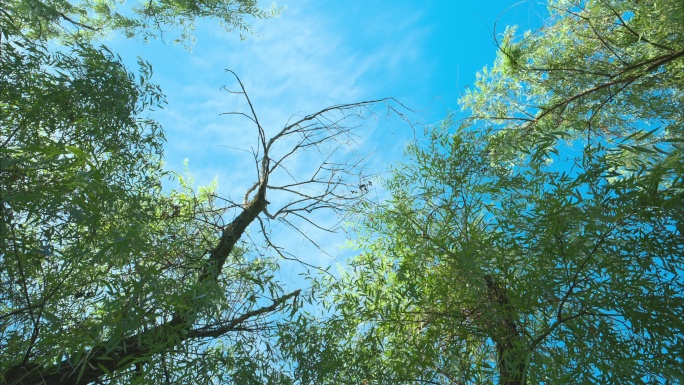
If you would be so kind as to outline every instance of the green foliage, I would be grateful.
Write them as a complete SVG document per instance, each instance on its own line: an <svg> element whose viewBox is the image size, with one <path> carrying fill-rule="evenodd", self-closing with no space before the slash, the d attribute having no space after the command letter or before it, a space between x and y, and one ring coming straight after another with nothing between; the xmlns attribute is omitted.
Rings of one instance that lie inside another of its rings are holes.
<svg viewBox="0 0 684 385"><path fill-rule="evenodd" d="M358 211L360 255L351 260L342 280L323 283L321 288L329 319L301 319L299 326L285 332L285 345L292 353L304 383L550 384L555 383L637 384L676 383L682 380L684 285L684 159L682 151L684 116L684 4L679 1L554 1L549 4L552 18L545 28L517 37L511 28L503 36L500 55L492 68L480 72L475 89L467 93L461 103L470 117L458 123L451 118L426 131L426 141L413 143L385 186L392 198L385 202L362 206Z"/></svg>
<svg viewBox="0 0 684 385"><path fill-rule="evenodd" d="M208 260L222 236L229 208L216 199L216 185L195 189L190 177L162 171L163 132L157 123L145 117L151 109L164 107L164 95L151 80L152 66L141 60L135 73L126 68L119 57L107 49L72 36L58 49L49 49L44 39L58 33L60 21L72 22L66 15L79 14L83 22L96 20L98 28L119 28L117 17L105 18L94 8L86 15L66 2L9 1L0 13L0 285L0 384L74 383L149 384L223 381L248 384L282 380L276 352L261 350L270 343L269 317L288 300L274 275L277 265L271 258L251 254L236 240L226 252L232 258L222 266L209 266ZM159 8L157 17L196 17L189 10ZM179 181L178 189L162 191L162 181L167 177ZM252 2L239 2L240 10L254 12ZM221 336L226 348L220 349L211 340ZM225 3L216 3L214 12L227 12ZM147 25L133 23L131 33ZM225 20L238 26L241 18ZM82 7L95 6L87 1Z"/></svg>
<svg viewBox="0 0 684 385"><path fill-rule="evenodd" d="M243 32L251 31L247 17L268 18L276 16L280 11L277 7L266 10L259 8L256 0L207 0L199 1L175 0L130 2L118 0L83 0L79 1L59 0L5 0L3 4L3 10L17 27L30 38L42 40L57 37L68 40L101 37L114 30L119 30L128 38L136 37L146 40L153 38L162 38L171 30L174 41L188 44L192 39L192 33L197 19L207 18L216 19L227 30L237 29Z"/></svg>

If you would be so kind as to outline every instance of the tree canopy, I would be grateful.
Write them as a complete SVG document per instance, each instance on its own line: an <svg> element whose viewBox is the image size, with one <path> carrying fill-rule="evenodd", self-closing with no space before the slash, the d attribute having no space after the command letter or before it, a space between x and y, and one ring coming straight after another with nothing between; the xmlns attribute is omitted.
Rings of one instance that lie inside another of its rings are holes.
<svg viewBox="0 0 684 385"><path fill-rule="evenodd" d="M298 364L296 370L303 383L408 384L535 384L546 383L661 384L681 382L684 352L684 180L684 130L684 4L680 1L560 1L549 1L550 18L542 29L520 33L509 27L498 38L499 56L492 67L481 70L474 88L466 92L461 101L466 118L449 117L440 124L426 129L425 137L408 146L405 159L383 184L392 197L384 202L363 204L358 210L357 228L361 254L352 259L342 279L320 283L325 317L306 317L283 333L284 344Z"/></svg>
<svg viewBox="0 0 684 385"><path fill-rule="evenodd" d="M168 171L162 168L164 135L160 125L146 117L152 109L164 106L164 96L151 79L152 67L142 60L135 72L126 67L119 56L87 39L92 36L69 29L129 28L118 16L107 13L107 2L82 3L27 1L10 3L0 14L0 264L0 382L9 384L164 383L289 383L282 371L284 362L275 346L275 328L299 307L299 289L286 291L275 275L283 251L270 241L270 220L295 225L297 217L311 222L310 213L320 210L340 210L354 200L347 189L357 167L340 153L358 121L375 104L389 100L332 106L288 122L269 139L238 76L228 91L243 98L250 107L245 111L231 112L249 120L259 144L253 155L257 173L239 203L217 193L216 185L196 188L189 176ZM189 17L236 15L231 7L253 14L253 1L206 3L148 3L162 13L144 17L171 17L180 24ZM262 252L244 242L246 229L255 223L264 234L270 252ZM293 175L286 167L297 156L308 156L311 174ZM179 188L162 190L164 178L177 179ZM49 45L51 36L63 36L64 46Z"/></svg>
<svg viewBox="0 0 684 385"><path fill-rule="evenodd" d="M463 115L454 113L406 148L406 158L383 184L390 197L378 203L362 198L369 185L357 186L360 162L342 154L360 122L376 104L402 107L392 99L337 105L291 120L269 137L239 76L227 90L244 101L245 109L229 112L251 123L258 144L252 154L255 172L240 201L218 194L216 184L196 188L190 176L163 169L164 132L148 113L165 105L163 93L152 81L152 66L141 60L137 70L128 69L114 52L95 44L95 38L114 29L145 40L178 26L184 42L196 18L216 18L230 29L247 27L245 16L271 16L253 1L151 1L134 5L113 1L65 1L9 0L0 11L0 346L0 382L10 384L151 384L194 383L269 384L536 384L545 383L658 384L684 382L684 223L684 3L677 0L550 0L546 26L520 34L512 27L497 36L498 57L461 100ZM311 212L352 212L360 255L352 258L340 279L328 275L311 280L312 290L287 289L275 276L281 262L295 257L272 242L270 222L316 225ZM263 234L267 253L244 240L249 226ZM310 168L300 175L289 172L289 163L304 156ZM177 189L161 189L165 177L178 181ZM301 312L304 295L313 302ZM49 44L58 37L63 46Z"/></svg>
<svg viewBox="0 0 684 385"><path fill-rule="evenodd" d="M161 1L157 0L136 2L109 0L85 0L79 1L57 0L8 0L3 3L2 16L11 22L14 27L20 30L29 38L42 40L57 37L68 40L78 39L85 40L103 36L113 31L122 31L126 37L144 39L161 38L170 33L176 42L188 43L192 38L192 33L198 19L216 19L227 30L250 31L249 18L269 18L277 15L280 9L274 8L267 10L259 8L257 0Z"/></svg>

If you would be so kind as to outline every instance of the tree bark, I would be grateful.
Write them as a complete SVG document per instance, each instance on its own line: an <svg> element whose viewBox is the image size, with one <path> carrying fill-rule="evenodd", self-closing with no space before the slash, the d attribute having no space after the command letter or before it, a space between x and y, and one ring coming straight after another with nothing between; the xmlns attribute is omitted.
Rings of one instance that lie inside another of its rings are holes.
<svg viewBox="0 0 684 385"><path fill-rule="evenodd" d="M146 332L133 335L115 343L101 344L83 352L83 357L76 363L69 357L56 365L44 366L32 364L12 366L4 372L4 383L15 385L64 384L85 384L97 381L103 375L128 368L138 360L147 356L160 349L159 343L154 344L155 337L166 330L176 336L160 350L167 350L180 342L193 338L214 337L237 329L241 323L253 317L276 310L279 305L299 294L298 290L274 300L273 304L244 314L228 322L226 326L213 331L197 332L190 330L196 310L192 303L189 303L191 311L174 315L170 321L157 326ZM229 255L246 229L266 207L266 180L262 180L255 196L237 217L224 229L217 245L211 252L198 278L199 282L216 281Z"/></svg>
<svg viewBox="0 0 684 385"><path fill-rule="evenodd" d="M485 328L496 345L497 353L497 363L500 379L499 381L500 385L524 385L526 381L525 376L526 372L525 353L521 336L517 326L515 314L510 304L505 288L489 274L484 277L487 287L489 300L492 311L490 315L489 325Z"/></svg>

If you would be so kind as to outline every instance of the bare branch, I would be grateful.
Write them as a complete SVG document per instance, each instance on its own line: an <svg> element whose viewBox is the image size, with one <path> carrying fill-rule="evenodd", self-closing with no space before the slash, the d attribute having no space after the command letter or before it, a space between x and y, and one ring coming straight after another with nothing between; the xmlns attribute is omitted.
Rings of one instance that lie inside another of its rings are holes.
<svg viewBox="0 0 684 385"><path fill-rule="evenodd" d="M151 347L160 348L152 343L161 333L177 331L177 325L172 321L155 327L149 331L131 336L115 344L103 344L92 348L85 354L86 358L78 362L74 362L69 358L55 365L44 367L33 364L19 365L9 368L4 374L4 381L9 384L83 384L97 381L106 371L111 373L130 367L136 359L147 356L154 353ZM183 333L177 332L175 338L168 340L166 350L186 340L191 339L218 337L230 332L245 330L241 325L249 320L273 313L287 301L299 295L301 291L297 290L275 299L272 304L243 314L214 329L200 328Z"/></svg>
<svg viewBox="0 0 684 385"><path fill-rule="evenodd" d="M239 92L229 91L246 99L250 111L227 113L247 118L257 128L258 144L252 151L257 180L245 191L243 204L239 204L228 198L212 196L223 200L238 214L224 226L219 213L193 213L199 226L206 225L212 231L220 232L218 241L204 253L200 252L193 263L202 263L199 267L187 268L180 279L195 281L189 286L210 289L225 284L222 275L241 238L255 221L260 225L268 248L274 250L281 258L296 261L306 266L317 268L285 252L271 241L267 223L271 220L277 220L297 231L300 236L322 251L321 247L291 218L321 230L332 231L337 224L331 228L317 223L309 214L319 210L329 210L335 215L358 201L359 197L348 192L361 175L364 157L358 159L352 155L345 155L343 149L354 146L354 133L360 126L358 121L372 114L372 106L386 104L389 110L405 118L396 111L404 106L391 98L331 106L286 125L269 139L240 78L232 71L228 70L236 79L240 88ZM217 337L232 331L248 332L259 330L261 326L244 325L247 321L262 322L262 317L274 313L289 300L300 294L297 290L273 300L271 305L251 310L249 302L236 302L230 312L236 315L224 323L207 325L202 317L202 310L208 305L194 292L187 292L172 314L165 314L159 309L150 310L150 320L139 328L108 337L109 341L99 341L81 352L78 363L68 359L55 364L39 364L30 360L7 369L3 374L6 382L16 384L38 384L42 383L69 384L97 382L105 375L126 370L142 358L166 353L178 345L190 340ZM275 207L273 216L268 213L267 193L273 193L280 205ZM292 162L303 159L304 171L291 172ZM169 266L183 262L188 257L169 257ZM35 309L37 305L29 303L28 311Z"/></svg>

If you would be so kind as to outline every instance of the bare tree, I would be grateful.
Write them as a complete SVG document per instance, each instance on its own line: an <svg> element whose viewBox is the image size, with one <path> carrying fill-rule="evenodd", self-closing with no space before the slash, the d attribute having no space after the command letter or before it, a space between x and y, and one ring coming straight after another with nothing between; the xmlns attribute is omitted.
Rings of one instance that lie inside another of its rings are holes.
<svg viewBox="0 0 684 385"><path fill-rule="evenodd" d="M269 221L281 221L298 230L299 223L306 223L328 232L335 229L315 223L310 214L323 210L340 213L359 200L369 186L358 182L364 159L337 155L354 142L354 131L362 120L372 113L372 107L385 106L388 112L404 116L397 110L404 107L392 98L332 106L288 123L272 137L268 138L242 82L236 74L230 71L237 80L239 91L231 91L247 100L248 111L227 113L242 116L254 124L258 137L258 147L252 150L256 172L256 181L244 193L242 203L223 198L237 214L227 224L221 225L205 213L193 214L206 227L217 228L220 234L211 249L204 254L200 267L184 274L181 279L195 281L191 287L207 290L225 290L221 277L230 257L240 246L239 242L250 224L258 223L268 246L283 258L298 259L275 245L268 230ZM209 322L201 313L208 305L203 295L195 290L187 293L175 312L164 316L154 309L147 309L148 314L157 314L148 318L147 324L122 334L111 334L108 340L96 342L80 353L49 364L26 360L5 370L3 380L10 384L83 384L116 378L118 373L129 373L136 370L153 356L167 354L187 342L220 337L230 333L248 333L269 328L269 318L285 308L296 307L295 303L301 289L270 298L270 303L261 302L253 308L236 302L232 318ZM319 160L309 175L294 175L287 167L288 160L302 156ZM166 218L178 216L180 209L175 205ZM271 204L268 200L270 194L278 195L278 205ZM162 365L167 377L166 381L171 381L163 358Z"/></svg>

